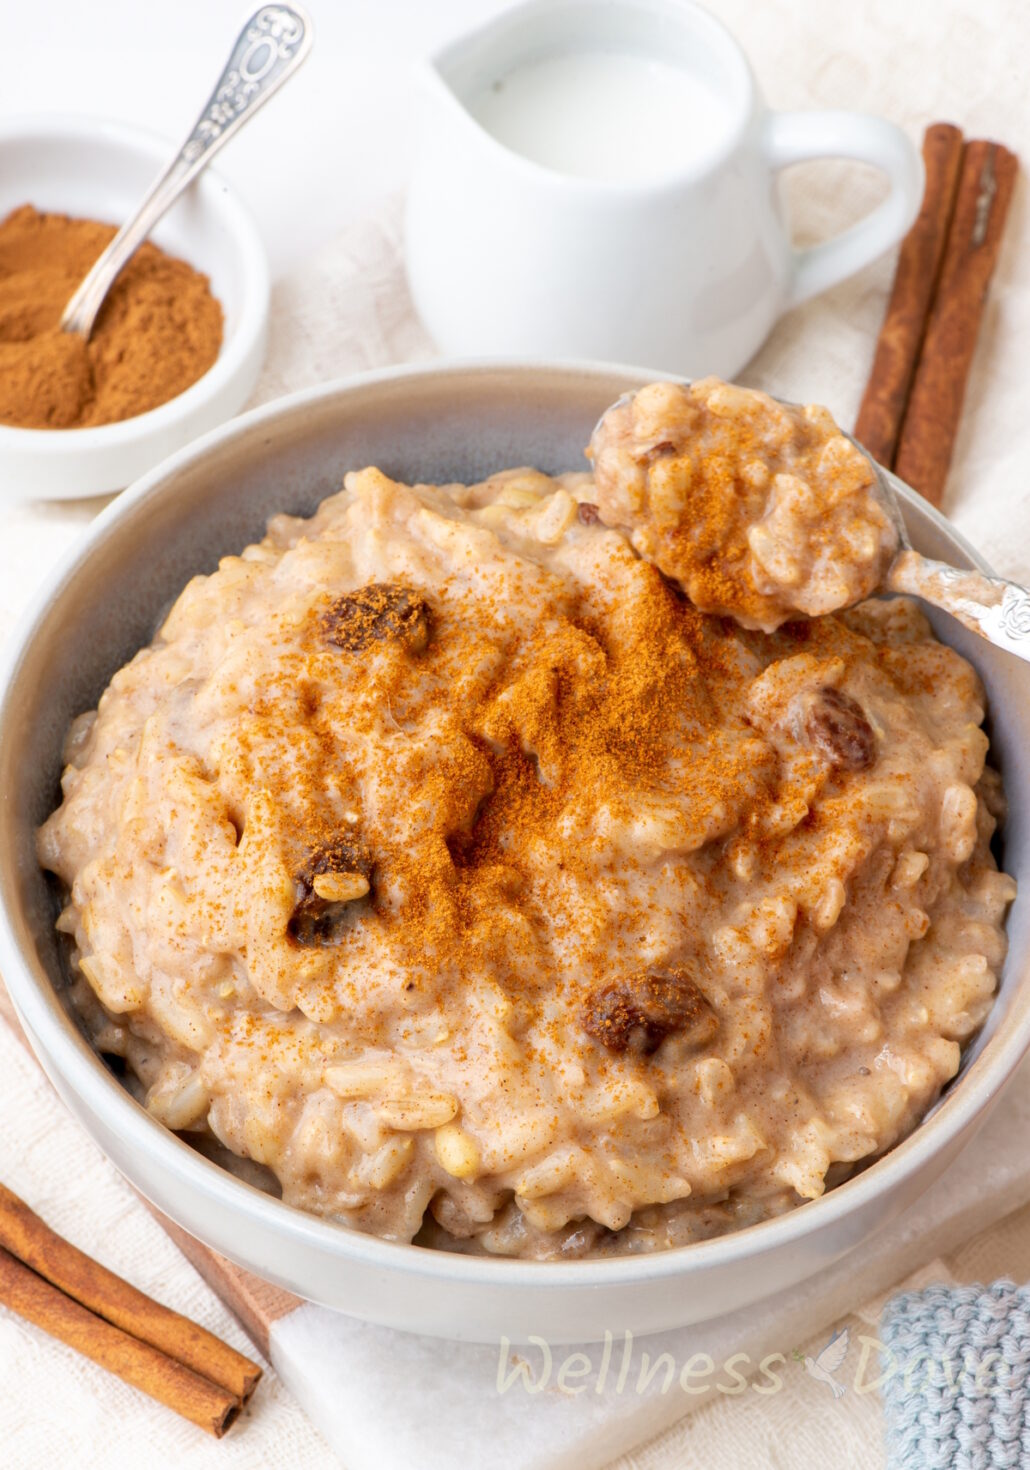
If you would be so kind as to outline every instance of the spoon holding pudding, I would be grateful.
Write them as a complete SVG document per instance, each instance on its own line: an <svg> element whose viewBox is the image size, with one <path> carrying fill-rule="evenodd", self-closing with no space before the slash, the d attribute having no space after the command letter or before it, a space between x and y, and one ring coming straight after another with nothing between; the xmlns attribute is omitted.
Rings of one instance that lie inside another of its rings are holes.
<svg viewBox="0 0 1030 1470"><path fill-rule="evenodd" d="M735 618L744 627L770 632L786 622L843 610L882 590L916 595L950 613L973 632L1030 660L1030 594L1016 584L929 560L912 551L887 473L837 425L825 407L787 404L764 393L706 378L690 384L658 382L620 399L600 418L587 452L593 463L599 517L627 534L637 553L677 583L699 611Z"/></svg>

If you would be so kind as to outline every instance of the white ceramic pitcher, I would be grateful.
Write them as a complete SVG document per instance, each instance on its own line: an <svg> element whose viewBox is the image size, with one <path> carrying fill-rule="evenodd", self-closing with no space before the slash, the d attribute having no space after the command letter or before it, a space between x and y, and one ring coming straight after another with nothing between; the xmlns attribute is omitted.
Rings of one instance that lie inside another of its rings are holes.
<svg viewBox="0 0 1030 1470"><path fill-rule="evenodd" d="M762 99L744 54L723 27L691 0L530 0L442 49L427 65L420 146L408 197L406 250L409 278L418 311L442 351L457 355L585 357L639 363L683 376L732 375L754 354L780 313L860 270L901 238L917 213L923 185L922 160L904 133L883 119L842 111L771 113ZM729 116L714 152L686 154L684 169L650 182L598 182L545 168L496 141L469 113L468 101L521 64L575 49L624 51L681 64L717 90ZM793 249L776 174L789 165L824 157L857 159L883 170L891 184L887 198L842 235L805 250Z"/></svg>

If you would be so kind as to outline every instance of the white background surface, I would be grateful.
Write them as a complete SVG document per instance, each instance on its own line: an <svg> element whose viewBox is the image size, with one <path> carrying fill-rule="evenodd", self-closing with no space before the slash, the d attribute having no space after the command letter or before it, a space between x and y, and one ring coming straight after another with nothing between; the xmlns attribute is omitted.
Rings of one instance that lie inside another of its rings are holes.
<svg viewBox="0 0 1030 1470"><path fill-rule="evenodd" d="M418 341L388 315L400 289L396 272L386 272L374 302L366 284L369 257L352 250L343 286L337 234L402 186L409 154L413 63L427 50L502 6L502 0L309 0L316 27L316 49L303 70L224 153L218 164L249 202L265 235L276 274L291 277L278 294L282 375L270 379L279 390L408 352ZM843 106L882 112L918 136L927 121L945 117L1030 154L1030 14L1025 0L709 0L748 51L767 96L774 106ZM0 0L0 112L79 112L144 124L177 142L203 101L248 7L222 0ZM150 1460L172 1470L235 1465L254 1470L329 1470L334 1458L272 1375L240 1429L218 1446L0 1311L0 1465L5 1470L116 1470ZM55 1226L156 1295L239 1342L224 1311L52 1097L12 1039L0 1033L0 1176L22 1191ZM1030 266L1025 188L1020 186L986 319L946 508L1001 571L1030 580L1030 430L1026 393L1030 325ZM633 1457L634 1470L744 1470L828 1462L872 1468L882 1463L875 1398L848 1397L843 1411L827 1410L802 1374L795 1388L770 1400L726 1400L699 1411L681 1430ZM854 415L890 280L888 260L784 321L745 378L799 398L824 397L847 424ZM97 505L23 507L0 514L0 626L19 609L53 557L78 536ZM799 202L798 225L805 235L826 234L871 201L869 179L825 168ZM972 1255L976 1275L1030 1271L1026 1220ZM318 345L318 282L337 289L335 335ZM297 269L321 248L318 270ZM285 340L304 321L307 340Z"/></svg>

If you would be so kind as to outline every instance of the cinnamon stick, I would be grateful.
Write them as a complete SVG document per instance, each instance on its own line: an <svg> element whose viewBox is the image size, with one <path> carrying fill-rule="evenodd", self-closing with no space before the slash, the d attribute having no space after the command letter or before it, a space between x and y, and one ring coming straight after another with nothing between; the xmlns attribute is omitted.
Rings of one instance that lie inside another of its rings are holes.
<svg viewBox="0 0 1030 1470"><path fill-rule="evenodd" d="M0 1245L52 1285L112 1325L171 1358L232 1395L241 1405L249 1398L263 1372L259 1366L202 1327L152 1299L89 1257L48 1227L17 1195L0 1183Z"/></svg>
<svg viewBox="0 0 1030 1470"><path fill-rule="evenodd" d="M149 1344L139 1340L98 1317L0 1247L0 1300L13 1311L218 1438L223 1435L240 1411L240 1400L230 1391L197 1374Z"/></svg>
<svg viewBox="0 0 1030 1470"><path fill-rule="evenodd" d="M955 201L964 143L960 129L948 123L934 123L926 129L922 148L926 179L923 200L916 220L901 246L889 301L871 372L855 426L855 436L880 464L891 467L944 253Z"/></svg>
<svg viewBox="0 0 1030 1470"><path fill-rule="evenodd" d="M1019 165L1016 156L997 142L977 141L966 144L954 212L939 280L911 389L893 466L899 476L936 505L940 503L952 455L967 382L990 280L997 260L1006 217Z"/></svg>

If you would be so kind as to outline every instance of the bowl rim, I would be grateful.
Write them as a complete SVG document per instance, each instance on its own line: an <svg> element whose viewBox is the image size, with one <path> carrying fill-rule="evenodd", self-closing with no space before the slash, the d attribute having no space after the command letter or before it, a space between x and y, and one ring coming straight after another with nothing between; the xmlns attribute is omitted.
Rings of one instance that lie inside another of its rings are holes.
<svg viewBox="0 0 1030 1470"><path fill-rule="evenodd" d="M176 424L223 391L246 365L265 334L270 304L271 276L267 253L254 217L235 190L217 169L209 165L185 191L219 219L238 256L237 277L240 283L240 306L234 331L224 334L218 356L209 369L179 394L152 409L115 423L78 428L46 429L0 424L0 455L28 453L55 462L136 445ZM115 152L131 151L153 156L155 174L173 155L176 145L154 130L108 118L59 113L39 113L0 118L0 151L11 144L74 141L86 141Z"/></svg>
<svg viewBox="0 0 1030 1470"><path fill-rule="evenodd" d="M388 1241L302 1211L240 1179L206 1157L150 1116L108 1071L60 1003L49 981L39 985L30 958L22 952L0 871L0 968L34 1049L112 1133L153 1161L167 1178L185 1186L207 1206L242 1213L287 1248L291 1239L365 1267L475 1286L551 1286L584 1289L687 1277L782 1248L803 1246L806 1237L887 1196L966 1131L994 1100L1030 1047L1030 1009L1008 1029L998 1031L911 1134L850 1179L782 1215L716 1237L650 1253L559 1262L469 1255ZM54 598L83 570L95 545L134 507L154 495L173 494L178 473L235 437L244 437L313 404L408 378L500 373L508 377L565 374L642 383L655 377L639 367L593 361L472 358L393 366L346 377L277 398L215 428L156 465L100 513L84 537L60 559L19 620L0 661L0 748L6 739L9 705L18 668ZM902 498L918 506L982 571L991 568L940 512L892 476Z"/></svg>

